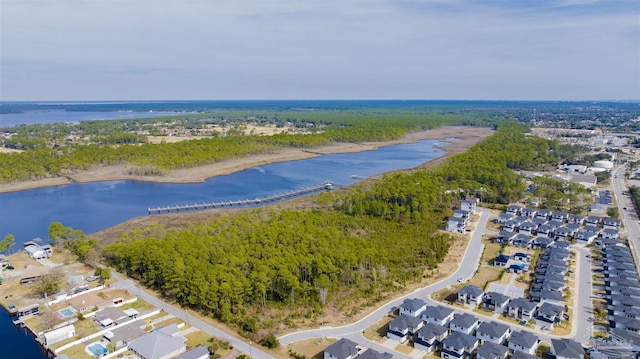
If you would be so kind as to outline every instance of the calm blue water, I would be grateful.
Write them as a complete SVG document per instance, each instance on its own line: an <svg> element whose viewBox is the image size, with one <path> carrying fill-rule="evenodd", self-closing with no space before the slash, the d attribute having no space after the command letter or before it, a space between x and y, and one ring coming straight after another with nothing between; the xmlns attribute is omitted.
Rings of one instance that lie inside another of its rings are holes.
<svg viewBox="0 0 640 359"><path fill-rule="evenodd" d="M0 306L0 358L41 359L47 358L47 354L43 352L33 336L25 329L14 326L8 312ZM0 285L0 293L2 288Z"/></svg>
<svg viewBox="0 0 640 359"><path fill-rule="evenodd" d="M171 205L247 199L252 199L319 184L328 179L339 185L346 185L358 181L350 176L370 176L389 171L415 167L431 159L441 156L445 152L432 146L441 142L430 140L417 143L384 147L377 150L355 153L325 155L310 159L272 164L253 168L225 176L211 178L203 183L191 184L165 184L128 181L113 181L67 185L0 194L0 239L10 233L16 237L16 248L21 248L24 242L37 237L47 240L47 229L51 222L57 221L90 234L115 225L137 216L147 215L147 208Z"/></svg>
<svg viewBox="0 0 640 359"><path fill-rule="evenodd" d="M115 111L103 112L91 111L87 112L59 110L38 110L25 112L0 114L0 127L6 127L24 124L34 124L41 123L43 124L61 122L70 123L76 123L83 120L97 120L118 119L155 117L171 115L176 115L176 112L145 112L123 111Z"/></svg>

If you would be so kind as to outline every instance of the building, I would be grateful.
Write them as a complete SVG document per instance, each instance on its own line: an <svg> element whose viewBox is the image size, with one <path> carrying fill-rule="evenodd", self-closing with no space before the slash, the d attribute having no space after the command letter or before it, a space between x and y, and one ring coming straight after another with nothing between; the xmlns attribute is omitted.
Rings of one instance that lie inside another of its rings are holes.
<svg viewBox="0 0 640 359"><path fill-rule="evenodd" d="M477 209L477 205L476 201L470 200L462 200L460 204L460 209L467 211L473 214L475 214Z"/></svg>
<svg viewBox="0 0 640 359"><path fill-rule="evenodd" d="M423 313L427 306L427 304L421 299L414 298L412 299L405 299L403 303L400 306L399 312L402 316L402 314L409 315L415 317L419 317Z"/></svg>
<svg viewBox="0 0 640 359"><path fill-rule="evenodd" d="M480 321L474 316L470 314L466 313L460 314L454 314L454 317L449 324L449 329L454 332L461 332L469 335L473 335L480 324Z"/></svg>
<svg viewBox="0 0 640 359"><path fill-rule="evenodd" d="M342 338L325 349L323 354L325 359L353 359L358 356L361 350L356 343L346 338Z"/></svg>
<svg viewBox="0 0 640 359"><path fill-rule="evenodd" d="M441 345L442 341L446 337L448 333L448 329L446 327L436 324L431 323L427 323L418 331L414 340L414 348L425 351L429 353L441 350Z"/></svg>
<svg viewBox="0 0 640 359"><path fill-rule="evenodd" d="M420 319L410 315L402 314L389 323L389 327L386 335L388 339L392 339L397 341L401 343L405 343L408 340L412 339L417 332L425 323Z"/></svg>
<svg viewBox="0 0 640 359"><path fill-rule="evenodd" d="M508 348L502 345L496 344L492 342L487 341L482 344L478 349L476 359L506 359L508 352Z"/></svg>
<svg viewBox="0 0 640 359"><path fill-rule="evenodd" d="M127 346L133 341L147 334L147 332L140 328L145 324L139 321L129 324L131 325L120 326L105 332L103 338L115 345L116 349L119 349Z"/></svg>
<svg viewBox="0 0 640 359"><path fill-rule="evenodd" d="M481 343L490 342L497 344L501 344L505 343L508 338L511 334L511 329L507 325L499 323L493 322L482 322L476 331L476 335L481 341Z"/></svg>
<svg viewBox="0 0 640 359"><path fill-rule="evenodd" d="M469 359L473 357L479 345L479 339L470 335L455 331L449 337L445 338L442 343L441 358L444 359Z"/></svg>
<svg viewBox="0 0 640 359"><path fill-rule="evenodd" d="M422 318L425 322L430 323L436 324L442 326L447 326L449 322L453 319L454 315L454 311L452 309L442 306L428 306L422 314Z"/></svg>
<svg viewBox="0 0 640 359"><path fill-rule="evenodd" d="M481 304L484 297L484 294L483 290L476 286L468 285L461 288L458 292L458 301L463 303L472 305L477 306Z"/></svg>
<svg viewBox="0 0 640 359"><path fill-rule="evenodd" d="M511 336L508 341L508 348L515 352L522 352L530 355L534 355L541 341L538 337L533 334L529 332L521 331L516 331L518 332L513 332Z"/></svg>
<svg viewBox="0 0 640 359"><path fill-rule="evenodd" d="M113 307L108 307L96 312L93 320L104 328L109 327L115 325L121 324L130 320L129 316L123 311L117 308Z"/></svg>
<svg viewBox="0 0 640 359"><path fill-rule="evenodd" d="M503 268L507 267L510 257L507 255L502 254L498 254L494 260L494 266Z"/></svg>
<svg viewBox="0 0 640 359"><path fill-rule="evenodd" d="M210 353L208 348L204 346L199 346L175 358L176 359L209 359L211 353Z"/></svg>
<svg viewBox="0 0 640 359"><path fill-rule="evenodd" d="M49 274L52 268L48 266L29 266L22 272L20 281L21 285L28 284L40 280L44 276Z"/></svg>
<svg viewBox="0 0 640 359"><path fill-rule="evenodd" d="M452 232L461 233L465 233L465 228L468 223L466 219L454 217L450 217L448 218L447 231Z"/></svg>
<svg viewBox="0 0 640 359"><path fill-rule="evenodd" d="M490 292L486 294L484 303L485 309L491 310L498 314L502 314L507 310L507 306L509 302L509 297L500 293Z"/></svg>
<svg viewBox="0 0 640 359"><path fill-rule="evenodd" d="M369 349L360 354L359 359L392 359L393 355L389 353L385 352L379 352L373 349Z"/></svg>
<svg viewBox="0 0 640 359"><path fill-rule="evenodd" d="M585 353L583 348L581 344L575 341L567 339L551 339L552 344L551 348L551 352L555 355L557 359L583 359Z"/></svg>
<svg viewBox="0 0 640 359"><path fill-rule="evenodd" d="M129 350L139 358L144 359L167 359L175 357L186 352L185 340L179 334L179 329L175 323L171 325L157 329L152 332L140 337L129 344Z"/></svg>
<svg viewBox="0 0 640 359"><path fill-rule="evenodd" d="M58 342L74 337L76 334L75 328L73 324L71 324L48 332L43 334L43 341L46 346L49 346Z"/></svg>
<svg viewBox="0 0 640 359"><path fill-rule="evenodd" d="M537 303L531 301L523 298L518 298L511 300L507 306L507 315L511 317L523 320L529 320L534 318L537 311Z"/></svg>

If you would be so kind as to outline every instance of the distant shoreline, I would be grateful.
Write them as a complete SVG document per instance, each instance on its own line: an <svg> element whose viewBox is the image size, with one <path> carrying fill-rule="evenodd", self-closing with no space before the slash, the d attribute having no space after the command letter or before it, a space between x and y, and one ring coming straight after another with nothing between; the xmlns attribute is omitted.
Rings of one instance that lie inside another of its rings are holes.
<svg viewBox="0 0 640 359"><path fill-rule="evenodd" d="M305 149L285 148L272 152L225 160L212 164L185 169L172 170L162 176L140 176L128 175L124 173L125 165L105 166L71 174L65 177L57 177L31 181L0 184L0 193L12 192L53 186L66 185L73 181L82 183L91 182L122 180L162 183L200 183L209 178L229 174L250 168L277 162L284 162L311 158L326 154L351 153L373 150L386 146L412 143L423 140L444 140L448 138L456 138L451 145L441 147L448 155L462 152L475 143L493 133L492 129L480 127L458 126L445 126L439 128L411 133L396 140L380 142L348 143L336 143L320 147ZM435 160L429 163L441 161Z"/></svg>

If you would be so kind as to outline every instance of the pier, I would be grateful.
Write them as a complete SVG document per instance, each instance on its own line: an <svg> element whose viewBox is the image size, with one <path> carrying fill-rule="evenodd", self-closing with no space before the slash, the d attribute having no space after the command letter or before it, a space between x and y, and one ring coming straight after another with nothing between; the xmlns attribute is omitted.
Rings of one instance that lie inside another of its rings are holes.
<svg viewBox="0 0 640 359"><path fill-rule="evenodd" d="M257 205L273 202L288 198L291 198L306 194L324 190L330 190L334 189L334 182L326 181L323 183L316 186L308 187L260 198L240 200L202 203L180 205L161 207L148 208L148 214L155 214L192 211L219 208L226 208L246 206Z"/></svg>

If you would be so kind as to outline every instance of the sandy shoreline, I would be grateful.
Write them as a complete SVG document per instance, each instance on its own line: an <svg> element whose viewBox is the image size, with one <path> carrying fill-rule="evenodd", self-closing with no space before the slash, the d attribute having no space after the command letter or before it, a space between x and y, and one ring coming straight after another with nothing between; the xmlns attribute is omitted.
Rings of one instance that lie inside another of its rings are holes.
<svg viewBox="0 0 640 359"><path fill-rule="evenodd" d="M442 148L449 155L464 152L467 148L493 133L493 130L486 128L462 126L448 126L440 128L412 133L397 140L382 142L348 143L338 143L320 147L307 149L298 149L288 148L268 153L227 160L208 165L185 169L173 170L163 176L137 176L124 174L124 165L106 166L84 171L80 171L67 177L58 177L32 181L0 184L0 193L18 191L43 187L63 185L72 181L81 182L89 182L119 180L130 180L152 182L177 183L198 183L212 177L229 174L249 168L276 162L283 162L310 158L325 154L358 152L376 149L383 146L411 143L422 140L443 140L447 138L457 138L450 145ZM440 163L446 155L428 163L432 164Z"/></svg>

